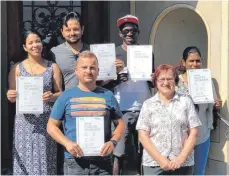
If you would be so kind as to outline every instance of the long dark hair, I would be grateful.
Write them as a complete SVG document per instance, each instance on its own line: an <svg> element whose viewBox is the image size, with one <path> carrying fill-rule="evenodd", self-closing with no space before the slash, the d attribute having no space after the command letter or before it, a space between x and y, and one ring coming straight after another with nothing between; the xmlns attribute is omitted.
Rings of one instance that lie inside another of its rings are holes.
<svg viewBox="0 0 229 176"><path fill-rule="evenodd" d="M29 31L24 31L22 37L22 45L26 46L24 45L26 45L26 41L27 37L31 34L33 34L37 35L40 39L41 41L41 37L39 33L35 31L31 30L27 30ZM20 61L24 60L28 55L28 54L24 49L23 47L23 58L18 61Z"/></svg>
<svg viewBox="0 0 229 176"><path fill-rule="evenodd" d="M198 53L201 58L201 53L199 49L200 48L198 48L195 46L190 46L186 48L185 49L183 52L183 53L182 57L183 55L182 59L185 61L186 61L190 53Z"/></svg>
<svg viewBox="0 0 229 176"><path fill-rule="evenodd" d="M46 59L49 59L49 53L51 49L52 48L58 45L59 44L58 39L55 33L49 33L49 35L48 33L43 41L42 39L43 46L42 57Z"/></svg>
<svg viewBox="0 0 229 176"><path fill-rule="evenodd" d="M41 39L41 38L40 34L35 31L31 30L30 30L23 32L23 34L22 38L23 36L22 43L24 46L26 44L26 40L29 35L31 34L35 34L36 35Z"/></svg>
<svg viewBox="0 0 229 176"><path fill-rule="evenodd" d="M179 72L184 73L186 72L186 68L182 65L182 60L186 62L187 58L188 58L189 54L194 53L198 53L198 54L201 58L201 53L198 47L194 46L188 46L190 47L186 47L183 52L181 62L180 60L180 64L177 69Z"/></svg>

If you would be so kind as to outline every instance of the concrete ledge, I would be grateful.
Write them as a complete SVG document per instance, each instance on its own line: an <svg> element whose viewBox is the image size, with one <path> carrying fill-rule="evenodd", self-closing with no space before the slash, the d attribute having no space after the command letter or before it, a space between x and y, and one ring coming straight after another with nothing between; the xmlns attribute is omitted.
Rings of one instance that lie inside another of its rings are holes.
<svg viewBox="0 0 229 176"><path fill-rule="evenodd" d="M206 173L204 174L209 175L227 175L228 172L229 174L229 163L219 161L215 160L209 159L206 167Z"/></svg>

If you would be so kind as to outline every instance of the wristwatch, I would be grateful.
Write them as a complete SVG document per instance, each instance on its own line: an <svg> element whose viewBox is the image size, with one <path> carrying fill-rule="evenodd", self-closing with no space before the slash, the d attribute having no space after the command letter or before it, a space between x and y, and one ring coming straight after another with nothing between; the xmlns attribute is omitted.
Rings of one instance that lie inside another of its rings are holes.
<svg viewBox="0 0 229 176"><path fill-rule="evenodd" d="M117 144L117 141L113 140L110 140L110 143L111 141L114 147L115 148Z"/></svg>

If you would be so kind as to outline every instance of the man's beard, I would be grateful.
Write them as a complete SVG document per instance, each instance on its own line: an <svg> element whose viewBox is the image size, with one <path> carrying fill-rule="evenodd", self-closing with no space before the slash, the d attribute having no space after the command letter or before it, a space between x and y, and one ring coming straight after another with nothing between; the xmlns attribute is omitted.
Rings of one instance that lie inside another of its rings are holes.
<svg viewBox="0 0 229 176"><path fill-rule="evenodd" d="M80 39L75 40L77 41L65 40L70 44L76 44L80 42L82 40Z"/></svg>
<svg viewBox="0 0 229 176"><path fill-rule="evenodd" d="M76 44L80 42L81 40L81 35L77 36L76 35L77 39L75 41L67 40L66 41L70 44Z"/></svg>

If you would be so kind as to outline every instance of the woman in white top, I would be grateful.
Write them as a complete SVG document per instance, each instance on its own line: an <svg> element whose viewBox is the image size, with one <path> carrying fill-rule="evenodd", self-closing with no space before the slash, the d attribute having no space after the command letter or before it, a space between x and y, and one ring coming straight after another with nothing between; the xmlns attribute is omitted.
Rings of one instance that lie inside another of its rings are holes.
<svg viewBox="0 0 229 176"><path fill-rule="evenodd" d="M210 132L212 128L213 130L213 112L212 114L214 104L208 103L204 104L201 104L195 105L202 125L198 127L198 135L195 148L193 149L195 150L194 155L195 160L194 171L194 175L204 175L207 161L210 144ZM176 89L177 92L184 94L189 95L188 88L187 72L185 71L188 69L200 69L202 66L202 62L200 50L196 47L195 46L191 46L186 48L183 53L182 64L184 68L184 73L180 75L179 76L179 80L178 85ZM218 110L221 106L222 102L219 98L215 97L215 105Z"/></svg>
<svg viewBox="0 0 229 176"><path fill-rule="evenodd" d="M159 92L153 97L145 101L140 113L136 128L138 131L140 141L144 148L142 162L144 175L167 175L171 174L180 175L178 174L186 175L190 175L193 173L194 157L193 149L195 145L197 136L197 126L201 125L193 103L189 96L182 95L175 92L175 87L179 80L174 68L169 65L159 65L156 70L153 77L153 82Z"/></svg>

